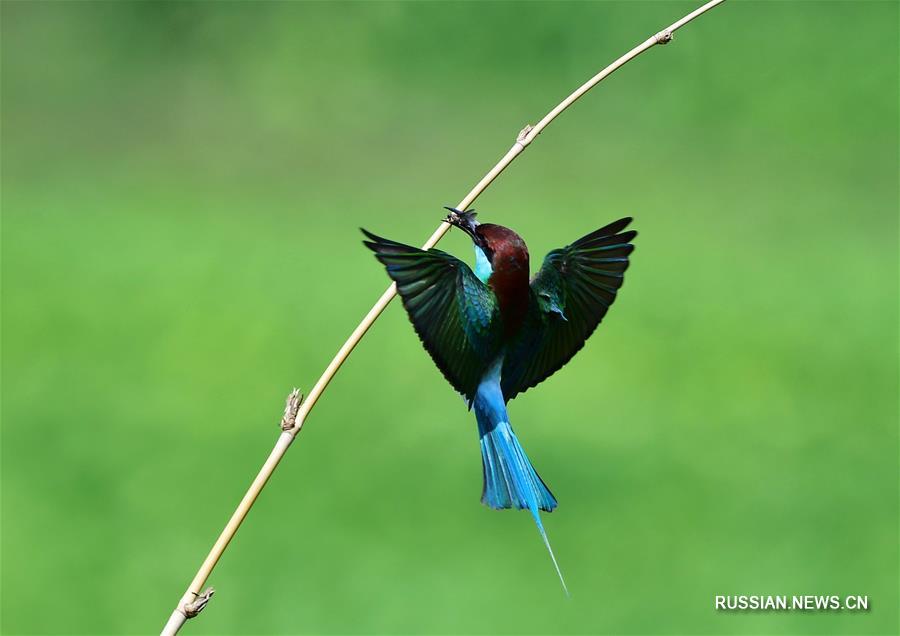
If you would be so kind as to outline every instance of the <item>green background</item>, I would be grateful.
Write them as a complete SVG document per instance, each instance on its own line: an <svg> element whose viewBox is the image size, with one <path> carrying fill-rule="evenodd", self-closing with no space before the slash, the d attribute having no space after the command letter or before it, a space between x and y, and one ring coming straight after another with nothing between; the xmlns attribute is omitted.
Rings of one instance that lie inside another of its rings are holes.
<svg viewBox="0 0 900 636"><path fill-rule="evenodd" d="M481 470L474 419L425 356L399 304L392 305L337 376L210 581L219 592L187 634L578 633L890 634L898 632L898 4L894 2L731 2L682 29L671 46L652 50L608 80L555 122L476 204L483 219L513 226L528 242L534 259L626 213L636 216L637 247L621 298L587 347L558 375L511 404L511 417L525 448L561 503L544 521L573 595L566 600L528 514L492 512L479 504ZM4 633L150 633L160 628L276 438L284 397L293 384L307 389L388 283L383 270L360 244L359 226L417 244L508 148L516 135L597 70L696 5L680 2L345 4L2 2L2 629ZM715 594L868 594L870 612L715 612ZM441 247L470 258L466 237L453 232Z"/></svg>

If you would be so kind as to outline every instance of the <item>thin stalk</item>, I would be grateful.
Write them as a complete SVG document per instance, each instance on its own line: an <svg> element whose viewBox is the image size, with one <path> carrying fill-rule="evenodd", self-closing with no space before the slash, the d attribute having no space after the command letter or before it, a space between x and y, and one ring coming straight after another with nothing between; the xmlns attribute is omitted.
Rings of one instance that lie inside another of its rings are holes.
<svg viewBox="0 0 900 636"><path fill-rule="evenodd" d="M297 390L289 396L281 433L272 451L206 558L162 631L163 636L176 635L188 617L193 617L203 609L213 593L211 588L201 594L201 589L280 461L301 429L308 415L344 362L372 325L396 295L396 285L392 284L381 296L335 355L304 401L300 401ZM604 79L633 59L656 45L666 44L672 40L674 32L726 0L711 0L666 28L652 36L610 64L578 88L548 113L534 126L527 125L519 134L513 145L501 159L456 206L459 210L466 210L478 197L551 122L582 96ZM449 224L442 222L425 243L423 249L434 247L450 228Z"/></svg>

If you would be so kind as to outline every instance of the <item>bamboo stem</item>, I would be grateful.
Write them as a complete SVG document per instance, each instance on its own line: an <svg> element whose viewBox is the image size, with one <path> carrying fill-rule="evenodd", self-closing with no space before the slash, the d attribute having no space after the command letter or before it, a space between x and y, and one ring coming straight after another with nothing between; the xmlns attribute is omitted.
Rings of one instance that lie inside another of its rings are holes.
<svg viewBox="0 0 900 636"><path fill-rule="evenodd" d="M284 420L284 429L269 456L231 517L162 631L163 636L176 635L188 617L194 617L206 604L214 591L210 588L201 595L201 589L280 461L301 429L308 415L344 362L375 321L396 295L396 285L392 284L381 296L339 350L320 377L305 400L300 404L296 390L289 398ZM654 46L670 42L675 31L726 0L711 0L626 53L588 80L548 113L534 126L526 126L519 134L515 142L503 157L456 206L459 210L466 210L477 198L554 119L597 84L630 61ZM437 244L450 228L449 224L442 222L422 247L427 250Z"/></svg>

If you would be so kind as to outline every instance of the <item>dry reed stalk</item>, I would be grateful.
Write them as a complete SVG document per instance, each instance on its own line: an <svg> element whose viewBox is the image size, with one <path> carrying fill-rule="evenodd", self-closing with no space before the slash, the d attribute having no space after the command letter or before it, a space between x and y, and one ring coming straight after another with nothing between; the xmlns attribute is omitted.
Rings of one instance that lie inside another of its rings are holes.
<svg viewBox="0 0 900 636"><path fill-rule="evenodd" d="M272 451L233 514L161 632L163 636L175 636L187 619L196 616L206 605L213 593L212 587L201 593L201 589L278 464L301 429L306 418L341 366L371 326L396 295L396 285L392 284L382 295L345 342L322 374L305 400L296 388L288 397L281 433ZM558 116L594 86L633 59L656 45L666 44L672 40L674 32L726 0L711 0L666 28L652 36L606 67L586 82L555 107L534 126L528 125L520 132L514 144L504 156L457 205L457 209L466 210L509 164ZM443 221L422 247L427 250L437 244L451 226Z"/></svg>

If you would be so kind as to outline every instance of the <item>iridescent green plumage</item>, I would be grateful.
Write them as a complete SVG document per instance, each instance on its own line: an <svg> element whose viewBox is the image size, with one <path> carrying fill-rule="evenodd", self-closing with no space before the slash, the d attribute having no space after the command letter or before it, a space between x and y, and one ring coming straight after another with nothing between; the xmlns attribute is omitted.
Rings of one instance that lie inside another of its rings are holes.
<svg viewBox="0 0 900 636"><path fill-rule="evenodd" d="M526 320L520 332L508 346L501 375L501 385L507 401L544 380L566 364L584 345L615 300L617 291L624 282L624 273L629 264L628 257L634 248L630 242L636 235L635 231L622 232L632 218L624 218L596 231L561 249L551 251L545 259L542 268L531 281L531 302Z"/></svg>
<svg viewBox="0 0 900 636"><path fill-rule="evenodd" d="M365 232L369 239L366 243L376 254L398 286L398 293L422 342L447 380L471 402L485 370L502 354L501 387L507 401L555 373L582 347L615 300L617 291L621 287L636 231L622 231L632 219L624 218L587 235L568 246L549 252L540 270L531 281L523 315L501 315L500 303L493 289L477 278L467 264L437 248L425 251ZM504 322L522 325L511 332L502 328Z"/></svg>
<svg viewBox="0 0 900 636"><path fill-rule="evenodd" d="M477 278L468 266L449 254L435 249L425 251L380 237L364 231L369 240L364 243L372 249L398 287L398 292L420 339L440 370L453 387L471 402L486 368L497 358L503 345L499 317L499 308L493 292Z"/></svg>

